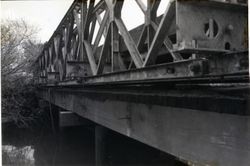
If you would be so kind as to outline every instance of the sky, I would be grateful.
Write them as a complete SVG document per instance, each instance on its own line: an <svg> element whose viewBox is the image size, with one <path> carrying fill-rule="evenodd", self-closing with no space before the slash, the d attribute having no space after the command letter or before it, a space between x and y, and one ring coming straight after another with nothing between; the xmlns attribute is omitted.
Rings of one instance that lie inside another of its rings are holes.
<svg viewBox="0 0 250 166"><path fill-rule="evenodd" d="M14 0L12 1L1 1L1 19L19 19L21 18L25 20L30 24L38 28L38 33L37 38L42 42L48 41L51 36L56 29L64 15L65 15L73 0L28 0L18 1ZM131 29L144 22L144 17L139 7L134 0L125 0L124 7L122 13L122 17L124 22L128 29ZM158 15L163 13L167 6L168 0L162 0L158 10ZM146 0L141 0L146 4Z"/></svg>
<svg viewBox="0 0 250 166"><path fill-rule="evenodd" d="M71 4L73 0L55 0L41 1L35 0L33 1L1 1L1 19L19 19L21 18L25 20L30 24L33 25L38 28L39 33L38 34L38 38L43 42L49 40L50 37L56 28L59 24L64 15L67 11Z"/></svg>

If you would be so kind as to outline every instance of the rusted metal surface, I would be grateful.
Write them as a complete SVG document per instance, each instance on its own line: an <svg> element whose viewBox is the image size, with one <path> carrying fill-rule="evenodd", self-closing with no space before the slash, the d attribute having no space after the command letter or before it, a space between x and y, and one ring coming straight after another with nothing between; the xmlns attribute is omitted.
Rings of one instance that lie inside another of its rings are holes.
<svg viewBox="0 0 250 166"><path fill-rule="evenodd" d="M134 30L128 31L121 16L124 1L120 1L102 0L98 2L82 0L75 0L51 38L45 45L43 50L37 61L40 67L40 76L38 83L46 85L47 83L56 85L66 81L77 79L86 80L82 82L88 84L105 83L113 81L134 81L141 80L182 78L183 82L187 78L202 77L231 74L237 77L237 73L248 72L248 63L247 7L246 1L217 1L213 0L205 1L185 1L179 0L171 1L166 8L164 14L159 17L155 17L161 0L148 1L146 6L141 0L135 0L145 17L145 23ZM162 74L162 64L166 64L166 69L169 66L175 66L171 73ZM154 66L154 73L148 73L148 66ZM203 68L205 60L206 73L203 69L194 73L194 69ZM195 62L202 59L202 66ZM196 66L190 67L189 63L196 63ZM102 37L105 43L100 43ZM218 79L219 83L224 80ZM238 80L231 79L235 82ZM95 30L97 35L94 35ZM134 74L136 70L136 77Z"/></svg>
<svg viewBox="0 0 250 166"><path fill-rule="evenodd" d="M182 48L202 48L208 50L212 49L223 50L247 50L248 46L244 45L244 33L245 29L244 28L248 23L247 19L248 17L246 8L242 5L230 5L227 3L223 3L211 1L201 1L198 3L195 1L183 1L180 3L176 3L178 4L176 10L177 10L176 21L177 19L176 26L178 27L177 34L177 42L176 46Z"/></svg>

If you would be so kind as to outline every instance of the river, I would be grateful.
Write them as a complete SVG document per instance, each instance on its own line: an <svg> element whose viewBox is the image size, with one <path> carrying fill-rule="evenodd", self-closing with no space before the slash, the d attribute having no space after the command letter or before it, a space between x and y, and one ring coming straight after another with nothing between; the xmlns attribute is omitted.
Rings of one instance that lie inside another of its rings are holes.
<svg viewBox="0 0 250 166"><path fill-rule="evenodd" d="M34 129L17 128L13 125L4 126L4 124L2 134L2 139L3 165L28 166L94 166L95 153L94 148L94 129L90 126L66 127L55 133L50 130L49 126L44 125ZM184 164L167 154L121 135L112 131L109 131L108 137L106 145L107 146L106 151L105 162L107 166L143 166L147 165L158 166L182 166Z"/></svg>

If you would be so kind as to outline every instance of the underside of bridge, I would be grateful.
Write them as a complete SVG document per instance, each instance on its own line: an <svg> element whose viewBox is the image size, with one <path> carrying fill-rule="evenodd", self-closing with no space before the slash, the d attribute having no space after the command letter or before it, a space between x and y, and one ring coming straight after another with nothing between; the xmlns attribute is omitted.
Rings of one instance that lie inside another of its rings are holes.
<svg viewBox="0 0 250 166"><path fill-rule="evenodd" d="M175 156L180 159L199 165L248 165L249 161L250 140L249 125L250 127L249 114L249 97L244 87L242 90L230 90L226 88L212 88L208 91L201 87L195 90L191 89L178 89L171 87L171 90L167 90L163 91L158 89L150 88L152 90L127 88L98 89L76 88L75 89L58 87L59 88L43 88L39 89L39 96L53 104L67 110L75 113L98 124L158 149Z"/></svg>
<svg viewBox="0 0 250 166"><path fill-rule="evenodd" d="M225 165L229 166L240 165L250 165L250 146L249 71L248 42L248 8L247 1L241 0L209 0L205 1L179 0L170 1L162 15L156 15L162 0L147 0L147 4L140 0L132 0L144 16L145 22L134 29L128 30L123 20L123 7L125 0L75 0L49 41L45 43L44 48L37 60L37 76L38 96L64 109L75 113L98 124L194 164L203 165Z"/></svg>

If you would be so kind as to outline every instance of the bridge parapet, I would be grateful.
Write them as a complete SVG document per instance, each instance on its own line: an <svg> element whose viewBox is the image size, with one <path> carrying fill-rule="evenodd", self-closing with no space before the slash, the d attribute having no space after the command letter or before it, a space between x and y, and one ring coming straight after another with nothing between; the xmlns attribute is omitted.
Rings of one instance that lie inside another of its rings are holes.
<svg viewBox="0 0 250 166"><path fill-rule="evenodd" d="M140 0L135 1L144 15L145 19L145 23L130 31L127 28L121 16L124 4L124 0L101 0L97 2L94 0L75 0L49 41L45 45L43 50L37 61L40 67L40 78L39 83L52 84L56 84L81 79L87 84L115 82L130 82L143 80L147 79L152 80L164 79L167 81L176 79L185 81L185 78L192 79L201 78L209 80L216 77L214 81L224 82L220 79L230 75L231 81L246 81L248 73L248 46L247 1L220 1L216 0L202 1L184 1L180 0L172 1L167 6L163 15L157 18L157 13L161 0L148 0L146 5Z"/></svg>

